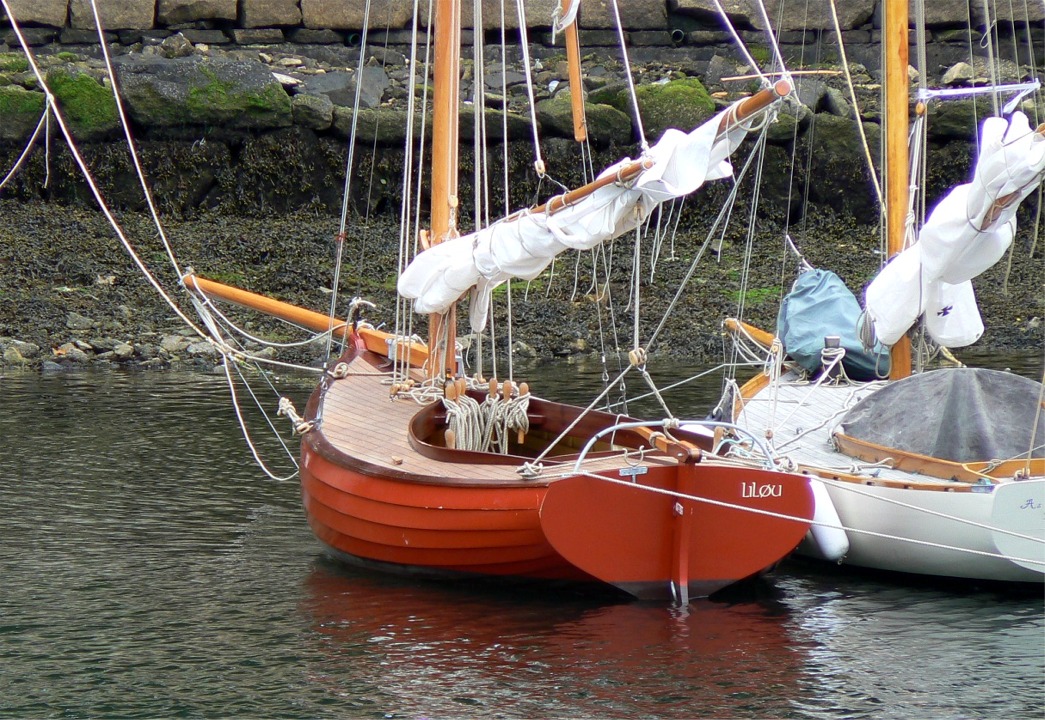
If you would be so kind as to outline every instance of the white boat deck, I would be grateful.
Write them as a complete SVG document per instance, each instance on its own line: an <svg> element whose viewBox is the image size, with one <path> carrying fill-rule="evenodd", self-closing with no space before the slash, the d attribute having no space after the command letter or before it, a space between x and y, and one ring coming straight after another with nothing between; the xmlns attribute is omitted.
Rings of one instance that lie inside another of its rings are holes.
<svg viewBox="0 0 1045 720"><path fill-rule="evenodd" d="M882 387L882 382L816 385L802 380L796 375L788 373L777 383L769 385L747 401L735 421L736 425L751 432L760 439L767 439L767 428L773 431L767 442L778 456L789 458L797 464L887 480L909 482L953 484L949 481L865 462L837 451L832 441L832 434L848 410L860 400Z"/></svg>

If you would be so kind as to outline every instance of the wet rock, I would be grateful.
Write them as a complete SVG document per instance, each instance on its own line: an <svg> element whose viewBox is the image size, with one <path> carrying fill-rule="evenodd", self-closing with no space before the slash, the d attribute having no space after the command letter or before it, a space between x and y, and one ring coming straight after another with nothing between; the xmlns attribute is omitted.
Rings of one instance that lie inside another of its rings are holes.
<svg viewBox="0 0 1045 720"><path fill-rule="evenodd" d="M135 354L135 349L131 344L124 342L119 342L113 347L113 352L117 360L124 361L131 359Z"/></svg>
<svg viewBox="0 0 1045 720"><path fill-rule="evenodd" d="M612 143L626 144L631 140L632 122L630 117L614 107L605 104L585 103L585 112L588 134L592 142L599 147L606 147ZM571 93L566 91L559 93L552 98L538 102L536 108L536 116L546 136L574 138L574 126Z"/></svg>
<svg viewBox="0 0 1045 720"><path fill-rule="evenodd" d="M41 92L31 91L16 85L5 85L0 87L0 107L4 108L4 118L0 126L0 141L8 141L19 142L29 138L42 119L45 102L45 95Z"/></svg>
<svg viewBox="0 0 1045 720"><path fill-rule="evenodd" d="M120 341L110 337L101 337L99 338L91 338L88 343L89 347L95 352L98 353L111 352Z"/></svg>
<svg viewBox="0 0 1045 720"><path fill-rule="evenodd" d="M153 27L155 16L155 6L153 0L122 0L118 2L97 2L98 15L103 27L108 30L127 29L148 29ZM94 30L96 26L93 5L90 0L69 0L69 20L72 28Z"/></svg>
<svg viewBox="0 0 1045 720"><path fill-rule="evenodd" d="M815 116L815 121L807 134L811 143L809 172L811 176L832 178L835 182L815 184L810 191L816 202L822 202L839 212L851 215L863 222L873 222L878 214L870 189L870 172L866 167L865 155L858 130L854 120L823 113ZM864 122L864 128L870 148L877 148L882 131L878 125ZM854 188L868 188L858 193Z"/></svg>
<svg viewBox="0 0 1045 720"><path fill-rule="evenodd" d="M33 343L25 342L14 338L4 337L0 337L0 349L6 354L8 350L13 350L20 357L24 359L31 359L39 357L41 351L39 346Z"/></svg>
<svg viewBox="0 0 1045 720"><path fill-rule="evenodd" d="M79 364L86 364L91 360L90 355L75 344L70 342L62 345L54 351L55 357L60 358L68 362Z"/></svg>
<svg viewBox="0 0 1045 720"><path fill-rule="evenodd" d="M357 140L376 143L383 146L401 146L405 141L405 110L382 107L381 108L361 109L357 123ZM350 108L335 106L332 126L340 137L348 137L352 127L353 114ZM420 129L420 117L415 124L416 131Z"/></svg>
<svg viewBox="0 0 1045 720"><path fill-rule="evenodd" d="M852 113L850 105L842 91L836 88L828 87L825 91L822 100L822 105L823 110L833 115L841 117L850 117Z"/></svg>
<svg viewBox="0 0 1045 720"><path fill-rule="evenodd" d="M190 57L164 61L146 57L132 57L117 63L116 70L124 101L134 121L149 127L200 125L257 130L290 126L292 122L290 98L269 70L258 62Z"/></svg>
<svg viewBox="0 0 1045 720"><path fill-rule="evenodd" d="M237 16L237 0L158 0L157 7L157 19L161 25L172 25L199 20L235 20Z"/></svg>
<svg viewBox="0 0 1045 720"><path fill-rule="evenodd" d="M97 323L92 319L82 315L74 311L70 311L67 315L66 322L66 327L71 330L87 330L95 327Z"/></svg>
<svg viewBox="0 0 1045 720"><path fill-rule="evenodd" d="M334 106L329 97L322 95L302 94L293 95L292 102L292 116L295 125L319 131L325 130L331 127L334 114Z"/></svg>
<svg viewBox="0 0 1045 720"><path fill-rule="evenodd" d="M784 104L778 114L776 122L772 123L767 131L767 139L769 143L782 145L793 142L797 136L802 134L808 126L812 119L813 113L808 107L796 101Z"/></svg>
<svg viewBox="0 0 1045 720"><path fill-rule="evenodd" d="M163 40L160 44L157 50L158 54L165 58L170 59L190 56L194 54L194 46L182 33L178 33Z"/></svg>
<svg viewBox="0 0 1045 720"><path fill-rule="evenodd" d="M187 348L187 353L190 357L211 360L217 360L220 356L219 351L210 342L197 342L190 344Z"/></svg>
<svg viewBox="0 0 1045 720"><path fill-rule="evenodd" d="M4 348L2 356L3 364L10 366L21 366L27 364L27 360L18 349L17 347L9 346Z"/></svg>
<svg viewBox="0 0 1045 720"><path fill-rule="evenodd" d="M972 66L964 62L960 62L947 69L942 78L942 84L951 86L968 84L974 77L974 71Z"/></svg>
<svg viewBox="0 0 1045 720"><path fill-rule="evenodd" d="M81 68L73 66L53 67L47 73L46 80L74 136L80 141L94 141L104 139L115 134L119 127L119 122L115 100L111 90Z"/></svg>
<svg viewBox="0 0 1045 720"><path fill-rule="evenodd" d="M356 73L336 71L318 75L310 76L304 81L305 93L325 96L335 105L348 108L354 107L356 99ZM364 108L375 108L380 105L385 92L391 86L387 73L380 67L364 66L359 73L362 79L359 94L359 107Z"/></svg>
<svg viewBox="0 0 1045 720"><path fill-rule="evenodd" d="M521 340L516 340L513 345L513 351L516 357L527 359L531 359L537 357L537 352L531 345Z"/></svg>

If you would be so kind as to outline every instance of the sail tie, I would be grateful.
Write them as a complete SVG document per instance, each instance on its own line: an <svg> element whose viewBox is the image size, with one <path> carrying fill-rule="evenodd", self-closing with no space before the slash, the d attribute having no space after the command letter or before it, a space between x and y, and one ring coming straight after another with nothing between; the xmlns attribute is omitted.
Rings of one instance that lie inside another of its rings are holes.
<svg viewBox="0 0 1045 720"><path fill-rule="evenodd" d="M299 435L307 433L314 429L314 423L306 421L298 414L291 400L286 397L281 397L279 401L277 414L288 418L292 424L294 429L294 434Z"/></svg>

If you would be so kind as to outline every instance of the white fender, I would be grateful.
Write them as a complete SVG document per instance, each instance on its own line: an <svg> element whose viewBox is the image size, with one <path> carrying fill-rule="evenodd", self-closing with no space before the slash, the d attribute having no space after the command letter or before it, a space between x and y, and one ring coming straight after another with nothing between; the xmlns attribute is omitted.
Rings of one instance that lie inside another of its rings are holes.
<svg viewBox="0 0 1045 720"><path fill-rule="evenodd" d="M839 561L849 552L850 544L847 534L841 526L841 521L824 483L816 478L810 478L809 482L814 496L814 518L807 539L811 541L809 544L822 559L834 561Z"/></svg>

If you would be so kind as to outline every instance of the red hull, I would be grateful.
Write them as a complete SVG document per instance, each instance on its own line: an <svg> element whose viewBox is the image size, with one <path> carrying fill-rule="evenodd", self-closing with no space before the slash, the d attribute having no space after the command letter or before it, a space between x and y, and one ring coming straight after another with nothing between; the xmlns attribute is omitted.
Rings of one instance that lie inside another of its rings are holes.
<svg viewBox="0 0 1045 720"><path fill-rule="evenodd" d="M395 565L414 572L426 570L432 574L461 573L556 579L593 580L566 562L550 546L541 530L539 510L548 486L512 487L433 486L375 477L336 465L318 454L307 442L303 444L302 482L303 502L314 534L333 551L363 560Z"/></svg>
<svg viewBox="0 0 1045 720"><path fill-rule="evenodd" d="M422 409L410 401L390 402L380 357L355 348L343 358L355 371L320 383L305 414L314 425L302 442L301 478L304 507L315 535L337 558L413 574L506 576L543 580L602 581L641 597L685 598L705 594L769 568L794 549L808 528L814 506L808 484L799 476L776 481L775 497L752 497L748 489L767 482L756 470L679 462L667 454L647 450L638 484L613 483L632 467L619 450L590 454L582 475L563 471L582 443L620 418L595 412L578 423L573 437L539 479L523 479L516 471L526 457L449 450L441 443L444 423L435 404ZM552 436L578 419L579 409L538 400L531 408L534 424ZM645 440L622 430L614 435L614 444L638 448ZM735 506L770 510L799 520L766 518ZM734 506L726 509L694 498L703 497Z"/></svg>

